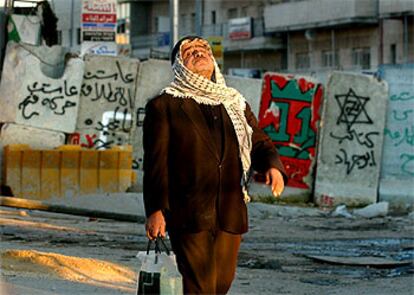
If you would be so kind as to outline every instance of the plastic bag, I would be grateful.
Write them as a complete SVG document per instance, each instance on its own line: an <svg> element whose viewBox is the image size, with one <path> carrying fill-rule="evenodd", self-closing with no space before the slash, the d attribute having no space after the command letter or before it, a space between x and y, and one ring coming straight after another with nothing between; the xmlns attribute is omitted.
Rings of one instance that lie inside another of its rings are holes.
<svg viewBox="0 0 414 295"><path fill-rule="evenodd" d="M138 252L137 257L142 262L138 278L137 295L159 294L164 295L178 295L183 294L182 277L178 270L175 255L168 250L162 239L159 238L155 240L155 251L149 251L152 242L149 240L147 251L142 251ZM161 242L167 251L162 252L159 246Z"/></svg>

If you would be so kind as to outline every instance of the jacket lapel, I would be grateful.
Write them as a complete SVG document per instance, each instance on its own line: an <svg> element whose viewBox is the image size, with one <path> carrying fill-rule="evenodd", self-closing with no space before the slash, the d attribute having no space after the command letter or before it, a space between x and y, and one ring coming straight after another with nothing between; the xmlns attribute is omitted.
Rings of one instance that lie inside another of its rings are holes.
<svg viewBox="0 0 414 295"><path fill-rule="evenodd" d="M219 157L217 148L213 141L211 134L206 121L202 112L196 102L191 99L182 99L181 107L190 120L201 137L210 151L211 151L218 161L220 161L220 157Z"/></svg>

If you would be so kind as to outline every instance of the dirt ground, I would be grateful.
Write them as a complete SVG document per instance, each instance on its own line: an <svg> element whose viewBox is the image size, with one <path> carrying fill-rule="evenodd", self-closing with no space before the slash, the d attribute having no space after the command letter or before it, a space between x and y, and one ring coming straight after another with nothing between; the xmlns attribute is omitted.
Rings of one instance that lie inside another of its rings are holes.
<svg viewBox="0 0 414 295"><path fill-rule="evenodd" d="M413 215L379 217L370 219L335 217L318 209L253 203L249 205L250 221L250 231L244 236L240 252L237 273L230 294L318 294L339 294L343 295L366 294L376 295L401 294L414 294L414 236ZM136 257L137 252L146 249L147 242L143 224L36 211L0 207L1 241L0 245L1 271L0 294L30 295L47 294L134 294L136 286L136 276L140 264ZM352 257L356 259L363 257L368 259L385 258L398 262L410 262L404 265L380 267L330 264L316 261L307 255Z"/></svg>

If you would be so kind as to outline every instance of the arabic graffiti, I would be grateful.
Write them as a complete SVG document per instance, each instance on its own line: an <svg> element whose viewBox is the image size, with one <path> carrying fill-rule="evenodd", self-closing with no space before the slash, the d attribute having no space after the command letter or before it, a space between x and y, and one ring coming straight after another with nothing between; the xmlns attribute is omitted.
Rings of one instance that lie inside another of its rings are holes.
<svg viewBox="0 0 414 295"><path fill-rule="evenodd" d="M363 169L368 166L376 166L376 164L373 150L370 150L370 151L360 155L358 154L354 154L353 153L351 157L348 156L347 151L341 148L339 151L341 152L341 155L336 154L336 160L335 164L344 164L346 167L346 174L350 174L355 167L358 169Z"/></svg>
<svg viewBox="0 0 414 295"><path fill-rule="evenodd" d="M104 99L110 103L117 103L121 106L133 108L134 104L134 95L133 91L134 77L133 73L124 74L119 61L115 61L116 68L115 72L108 74L103 70L98 69L93 73L89 71L84 74L84 81L81 88L81 92L82 96L87 97L92 101L99 101L100 99Z"/></svg>
<svg viewBox="0 0 414 295"><path fill-rule="evenodd" d="M390 111L388 115L386 127L384 130L385 142L384 154L382 168L385 174L398 175L411 177L414 176L414 94L412 91L412 84L404 84L400 82L395 83L390 83L390 92L395 94L390 94L388 107Z"/></svg>
<svg viewBox="0 0 414 295"><path fill-rule="evenodd" d="M370 137L375 136L379 136L380 134L381 133L375 131L366 133L362 132L358 132L358 133L354 130L347 130L347 132L342 136L335 135L333 132L330 132L330 136L335 139L337 139L339 144L346 140L353 141L356 139L356 142L360 145L364 145L369 148L373 148L374 147L374 143L372 138Z"/></svg>
<svg viewBox="0 0 414 295"><path fill-rule="evenodd" d="M296 78L292 76L276 74L265 74L259 116L259 127L263 129L269 136L277 147L284 163L289 177L288 186L303 188L310 188L309 176L311 173L314 158L315 160L316 148L317 125L320 118L319 111L322 98L322 86L303 78Z"/></svg>
<svg viewBox="0 0 414 295"><path fill-rule="evenodd" d="M116 145L130 144L130 136L136 124L135 107L135 82L138 64L132 61L126 61L117 58L96 56L87 57L86 63L86 67L80 92L83 104L80 108L78 123L78 132L83 134L82 130L88 130L87 133L93 133L98 136L93 140L93 144L89 141L85 139L83 144L91 148L102 149L110 148Z"/></svg>
<svg viewBox="0 0 414 295"><path fill-rule="evenodd" d="M400 94L394 94L390 96L390 100L393 101L405 101L414 100L414 94L411 93L407 91L403 92L398 93Z"/></svg>
<svg viewBox="0 0 414 295"><path fill-rule="evenodd" d="M339 111L339 114L336 121L336 125L345 125L345 129L337 129L329 133L330 137L337 141L338 145L341 147L335 157L335 165L345 165L346 176L350 174L356 169L362 170L368 167L372 167L377 166L374 149L375 149L376 138L380 136L380 132L360 127L362 126L372 126L373 122L366 108L367 104L370 100L370 97L358 95L351 87L347 92L348 93L335 95Z"/></svg>
<svg viewBox="0 0 414 295"><path fill-rule="evenodd" d="M60 116L65 115L66 109L76 107L76 101L69 100L73 97L77 97L78 93L76 86L69 86L67 80L63 80L63 85L52 85L48 83L35 82L31 85L27 86L28 95L19 103L18 108L21 112L22 117L26 120L29 120L36 116L41 116L41 109L39 108L39 104L44 107L42 111L51 110L54 115Z"/></svg>

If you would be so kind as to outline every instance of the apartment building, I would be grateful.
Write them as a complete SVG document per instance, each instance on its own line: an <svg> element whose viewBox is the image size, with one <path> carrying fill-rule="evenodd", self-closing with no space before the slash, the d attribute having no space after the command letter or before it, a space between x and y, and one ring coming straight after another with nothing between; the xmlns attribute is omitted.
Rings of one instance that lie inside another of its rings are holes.
<svg viewBox="0 0 414 295"><path fill-rule="evenodd" d="M380 64L405 63L414 62L414 0L200 0L201 35L205 37L218 36L223 37L224 69L226 73L235 69L257 72L270 71L281 71L310 73L328 71L333 69L357 71L374 71ZM143 60L150 58L168 58L170 49L170 35L169 0L118 0L118 26L117 43L122 44L131 44L133 56ZM81 0L54 0L52 4L59 18L59 27L61 44L78 48L80 41L80 8ZM196 34L196 0L179 0L179 36Z"/></svg>
<svg viewBox="0 0 414 295"><path fill-rule="evenodd" d="M284 34L287 45L287 71L308 72L322 71L326 69L336 69L356 71L367 71L374 70L381 64L414 62L414 1L410 0L306 0L302 1L287 1L283 3L267 5L264 10L265 31Z"/></svg>
<svg viewBox="0 0 414 295"><path fill-rule="evenodd" d="M264 30L263 9L267 3L275 3L279 1L252 0L201 0L201 35L204 37L223 36L224 68L226 72L232 68L246 68L262 70L280 70L284 65L286 51L285 42L276 34L271 33L266 34ZM122 5L129 7L123 10L130 12L128 16L120 16L120 22L124 18L129 24L129 39L133 49L133 55L141 59L152 57L167 57L169 50L169 28L170 24L169 13L169 0L163 0L148 1L142 0L121 0L119 5L123 11ZM196 34L196 0L180 0L179 5L179 36Z"/></svg>

